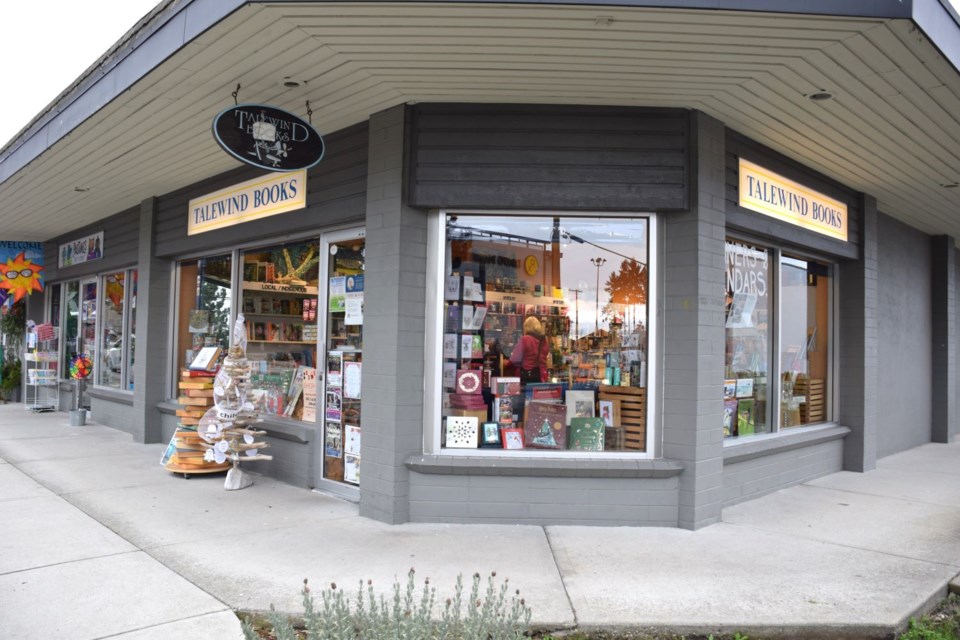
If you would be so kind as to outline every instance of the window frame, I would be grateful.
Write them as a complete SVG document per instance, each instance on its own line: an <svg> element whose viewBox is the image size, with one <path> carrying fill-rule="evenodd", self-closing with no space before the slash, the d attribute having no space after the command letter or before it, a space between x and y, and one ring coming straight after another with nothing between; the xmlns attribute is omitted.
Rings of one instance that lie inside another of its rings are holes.
<svg viewBox="0 0 960 640"><path fill-rule="evenodd" d="M731 242L749 245L767 250L770 262L771 296L770 308L775 315L771 321L768 361L775 370L768 373L769 386L767 395L775 400L766 404L767 419L772 427L770 432L743 436L731 436L722 438L724 446L735 446L807 431L837 426L838 405L839 337L839 272L841 265L836 258L790 245L774 244L769 241L727 230L724 240L724 246ZM782 259L785 253L790 258L804 261L824 263L830 270L827 311L829 350L827 361L829 382L825 385L826 394L825 407L829 418L821 422L784 428L781 424L782 388L782 373L783 369L781 345L782 291ZM727 363L724 355L724 370ZM727 268L725 256L724 268Z"/></svg>
<svg viewBox="0 0 960 640"><path fill-rule="evenodd" d="M137 267L129 266L49 283L46 287L52 291L53 287L59 286L59 290L58 378L62 381L70 381L69 370L65 362L67 348L65 334L68 310L66 303L67 292L70 284L75 282L78 293L78 304L77 329L80 336L82 311L82 287L92 282L97 286L95 330L96 352L99 356L93 359L93 372L86 382L92 388L132 394L134 390L122 384L128 380L129 355L130 343L128 338L130 310L130 293L128 285L132 273L137 271ZM102 336L102 318L105 296L105 283L107 276L124 273L124 295L123 302L124 308L122 324L122 340L121 387L106 386L100 382L101 369L99 359ZM52 324L53 300L52 294L45 303L44 316Z"/></svg>
<svg viewBox="0 0 960 640"><path fill-rule="evenodd" d="M553 209L532 210L468 209L451 208L430 211L427 223L427 264L425 302L423 426L422 441L424 454L457 457L507 457L513 460L530 459L534 460L589 459L601 461L653 459L659 456L662 437L660 410L661 339L658 326L661 273L661 227L657 213L640 211L576 211ZM645 451L612 451L599 453L590 451L521 449L510 451L492 448L462 449L441 447L442 415L442 384L445 259L447 244L445 220L448 215L466 216L537 217L615 219L644 219L647 223L647 267L648 271L647 318L646 442Z"/></svg>

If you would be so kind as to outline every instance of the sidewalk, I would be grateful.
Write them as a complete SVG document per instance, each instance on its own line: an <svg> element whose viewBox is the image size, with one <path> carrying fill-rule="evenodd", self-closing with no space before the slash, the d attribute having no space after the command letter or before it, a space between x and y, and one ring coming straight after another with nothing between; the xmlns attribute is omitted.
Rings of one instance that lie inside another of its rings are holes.
<svg viewBox="0 0 960 640"><path fill-rule="evenodd" d="M157 464L165 445L136 445L126 434L98 425L69 427L67 414L30 414L20 405L0 405L0 636L20 640L119 638L125 640L242 638L233 609L301 611L299 589L305 577L316 585L333 582L352 591L360 580L372 579L382 592L414 566L420 578L429 576L441 599L451 593L457 574L497 572L525 595L538 628L625 629L663 627L682 632L744 632L755 638L788 631L800 639L887 636L909 616L940 598L960 570L960 444L927 445L880 460L877 470L866 474L838 473L727 509L722 523L694 532L676 529L414 524L391 526L358 517L356 505L257 476L255 485L242 491L224 492L222 476L184 478L166 472Z"/></svg>

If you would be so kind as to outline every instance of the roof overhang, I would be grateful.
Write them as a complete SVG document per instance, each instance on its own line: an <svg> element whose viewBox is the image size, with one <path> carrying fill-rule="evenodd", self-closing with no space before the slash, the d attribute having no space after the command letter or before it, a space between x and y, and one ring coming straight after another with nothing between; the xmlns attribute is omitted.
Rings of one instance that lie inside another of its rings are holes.
<svg viewBox="0 0 960 640"><path fill-rule="evenodd" d="M218 148L209 130L213 116L233 101L231 94L240 83L240 101L267 103L304 115L309 100L316 129L329 132L364 120L377 111L408 102L478 102L658 106L700 109L745 135L877 199L880 209L930 234L960 234L960 189L946 186L960 181L960 33L955 12L938 0L887 0L809 1L791 14L779 10L780 2L752 0L629 2L290 2L226 0L166 0L0 152L0 220L7 239L45 240L237 166L237 162ZM831 100L813 102L807 97L822 90L834 94ZM282 85L286 76L303 82L293 90Z"/></svg>

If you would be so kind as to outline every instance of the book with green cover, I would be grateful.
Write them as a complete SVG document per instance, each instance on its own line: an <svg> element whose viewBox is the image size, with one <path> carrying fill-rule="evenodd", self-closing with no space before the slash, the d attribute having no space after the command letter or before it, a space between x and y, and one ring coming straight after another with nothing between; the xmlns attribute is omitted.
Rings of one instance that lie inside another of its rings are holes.
<svg viewBox="0 0 960 640"><path fill-rule="evenodd" d="M569 447L571 450L592 451L602 451L604 448L604 431L605 425L602 418L594 417L575 417L571 419L570 426Z"/></svg>
<svg viewBox="0 0 960 640"><path fill-rule="evenodd" d="M737 408L737 436L751 435L755 433L755 408L753 399L740 399Z"/></svg>

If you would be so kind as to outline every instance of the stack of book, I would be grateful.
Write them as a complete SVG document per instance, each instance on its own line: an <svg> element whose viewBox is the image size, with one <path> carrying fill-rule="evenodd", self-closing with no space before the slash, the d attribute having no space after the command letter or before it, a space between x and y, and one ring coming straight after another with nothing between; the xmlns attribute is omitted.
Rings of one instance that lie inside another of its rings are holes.
<svg viewBox="0 0 960 640"><path fill-rule="evenodd" d="M468 409L475 410L479 409L486 410L487 406L482 395L474 394L466 394L452 393L449 395L451 407L461 409Z"/></svg>
<svg viewBox="0 0 960 640"><path fill-rule="evenodd" d="M161 462L166 469L179 473L208 473L226 470L232 465L229 461L221 464L205 461L204 456L206 449L197 431L197 425L204 414L213 404L213 383L215 372L188 369L182 371L178 384L179 392L178 402L182 407L175 412L178 418L178 426L163 456Z"/></svg>

